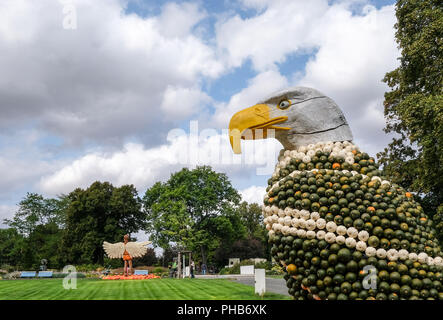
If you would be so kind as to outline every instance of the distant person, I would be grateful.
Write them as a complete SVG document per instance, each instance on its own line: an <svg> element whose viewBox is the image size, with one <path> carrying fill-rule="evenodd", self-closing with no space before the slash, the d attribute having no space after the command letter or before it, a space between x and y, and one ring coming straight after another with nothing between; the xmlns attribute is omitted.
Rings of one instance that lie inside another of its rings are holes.
<svg viewBox="0 0 443 320"><path fill-rule="evenodd" d="M172 267L173 276L175 277L176 276L177 268L177 263L178 262L174 261Z"/></svg>
<svg viewBox="0 0 443 320"><path fill-rule="evenodd" d="M203 263L201 267L202 273L202 275L206 275L207 267L205 263Z"/></svg>
<svg viewBox="0 0 443 320"><path fill-rule="evenodd" d="M191 278L195 278L194 272L195 266L195 264L193 260L190 265L190 268Z"/></svg>

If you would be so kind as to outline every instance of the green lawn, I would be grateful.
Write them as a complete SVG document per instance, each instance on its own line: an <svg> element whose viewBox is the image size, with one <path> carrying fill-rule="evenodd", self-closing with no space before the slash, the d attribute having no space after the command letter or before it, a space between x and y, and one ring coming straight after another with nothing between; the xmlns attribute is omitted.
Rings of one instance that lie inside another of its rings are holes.
<svg viewBox="0 0 443 320"><path fill-rule="evenodd" d="M32 279L28 280L0 280L0 300L225 300L239 300L262 299L254 294L253 287L222 279L207 280L199 279L161 279L139 280L110 280L88 279L77 279L77 290L65 290L62 285L62 279ZM289 299L289 297L276 294L267 293L263 299Z"/></svg>

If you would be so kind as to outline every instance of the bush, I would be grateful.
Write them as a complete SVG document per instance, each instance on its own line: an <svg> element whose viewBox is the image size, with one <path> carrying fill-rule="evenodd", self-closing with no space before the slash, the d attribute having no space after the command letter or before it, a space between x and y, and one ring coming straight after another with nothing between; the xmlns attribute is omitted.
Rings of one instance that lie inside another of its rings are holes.
<svg viewBox="0 0 443 320"><path fill-rule="evenodd" d="M10 273L16 270L16 268L15 267L8 264L4 264L2 265L1 265L0 269L3 270L4 270L8 273Z"/></svg>
<svg viewBox="0 0 443 320"><path fill-rule="evenodd" d="M82 272L84 272L95 271L103 266L96 264L82 264L84 265L79 265L75 266L78 273L79 271Z"/></svg>
<svg viewBox="0 0 443 320"><path fill-rule="evenodd" d="M159 267L157 267L151 271L155 274L160 274L166 272L167 272L167 268Z"/></svg>
<svg viewBox="0 0 443 320"><path fill-rule="evenodd" d="M10 273L9 273L4 276L4 279L9 279L9 280L13 279L17 279L20 278L21 272L17 271L15 271Z"/></svg>
<svg viewBox="0 0 443 320"><path fill-rule="evenodd" d="M284 274L284 270L283 269L280 265L276 264L269 270L265 272L267 273L265 274L272 275L282 275Z"/></svg>
<svg viewBox="0 0 443 320"><path fill-rule="evenodd" d="M255 268L260 269L270 270L272 267L272 263L267 261L263 261L265 262L260 262L255 264Z"/></svg>
<svg viewBox="0 0 443 320"><path fill-rule="evenodd" d="M104 265L106 268L110 267L110 269L116 269L121 267L122 265L122 260L120 259L111 259L107 257L105 257L104 260Z"/></svg>
<svg viewBox="0 0 443 320"><path fill-rule="evenodd" d="M255 265L253 266L257 269L262 269L269 270L273 267L271 262L260 262L256 263L255 264L253 260L244 260L239 263L234 264L232 267L228 268L223 268L221 269L219 274L223 275L224 274L240 274L240 266L251 265Z"/></svg>
<svg viewBox="0 0 443 320"><path fill-rule="evenodd" d="M68 276L69 275L73 276L72 275L72 273L54 273L53 276L53 278L64 278ZM83 273L79 273L78 271L76 275L78 279L79 278L86 278L87 276Z"/></svg>
<svg viewBox="0 0 443 320"><path fill-rule="evenodd" d="M98 273L88 273L84 276L86 276L86 278L100 278L100 274Z"/></svg>

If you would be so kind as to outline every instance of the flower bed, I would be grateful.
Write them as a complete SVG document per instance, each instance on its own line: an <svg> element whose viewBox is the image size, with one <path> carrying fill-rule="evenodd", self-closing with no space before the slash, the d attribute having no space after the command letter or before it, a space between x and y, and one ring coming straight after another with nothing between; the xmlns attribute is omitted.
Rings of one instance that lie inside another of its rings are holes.
<svg viewBox="0 0 443 320"><path fill-rule="evenodd" d="M141 280L156 279L161 277L153 274L149 274L147 275L133 275L127 276L119 275L115 275L105 276L101 278L104 280Z"/></svg>

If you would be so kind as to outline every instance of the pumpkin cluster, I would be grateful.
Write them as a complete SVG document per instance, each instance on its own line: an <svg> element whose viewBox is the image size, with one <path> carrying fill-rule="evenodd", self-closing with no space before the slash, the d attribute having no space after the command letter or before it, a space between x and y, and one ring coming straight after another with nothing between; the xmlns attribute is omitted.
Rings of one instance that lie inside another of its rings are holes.
<svg viewBox="0 0 443 320"><path fill-rule="evenodd" d="M161 277L154 274L149 274L147 275L131 275L127 276L121 275L115 275L103 276L102 279L105 280L141 280L156 279L161 278Z"/></svg>
<svg viewBox="0 0 443 320"><path fill-rule="evenodd" d="M276 169L270 180L264 200L264 222L268 231L272 257L286 269L285 277L290 294L296 299L338 300L375 299L385 300L410 299L443 299L443 263L442 254L432 222L425 214L422 207L413 199L413 195L383 177L374 159L349 142L331 142L312 145L294 150L282 150Z"/></svg>

